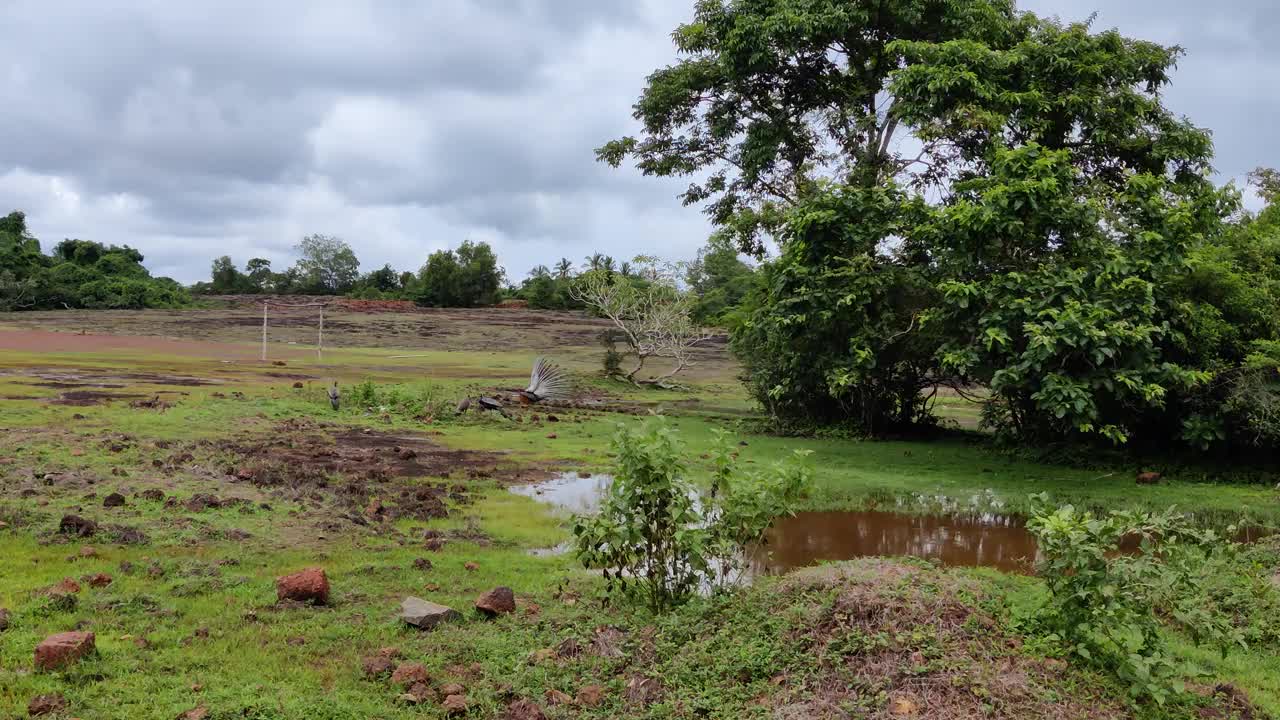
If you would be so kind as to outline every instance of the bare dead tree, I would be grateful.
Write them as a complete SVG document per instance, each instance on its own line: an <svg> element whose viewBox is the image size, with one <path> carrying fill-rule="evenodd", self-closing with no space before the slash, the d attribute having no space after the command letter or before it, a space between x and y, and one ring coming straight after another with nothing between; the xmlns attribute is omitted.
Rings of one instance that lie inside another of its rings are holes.
<svg viewBox="0 0 1280 720"><path fill-rule="evenodd" d="M643 282L600 271L592 271L582 275L571 288L571 295L611 322L621 335L636 364L621 377L634 384L670 387L670 379L694 364L693 350L714 335L692 322L691 315L693 296L679 289L670 277L650 272ZM662 375L646 379L636 378L650 358L662 358L672 361L672 367Z"/></svg>

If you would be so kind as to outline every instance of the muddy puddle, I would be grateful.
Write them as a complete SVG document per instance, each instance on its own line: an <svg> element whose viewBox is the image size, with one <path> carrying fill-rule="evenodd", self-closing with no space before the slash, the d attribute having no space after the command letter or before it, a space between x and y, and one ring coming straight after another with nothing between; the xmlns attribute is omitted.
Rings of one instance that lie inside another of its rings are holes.
<svg viewBox="0 0 1280 720"><path fill-rule="evenodd" d="M1025 518L996 510L1004 505L993 495L985 494L960 502L915 496L896 504L903 507L951 509L927 514L876 510L821 512L804 512L778 521L767 533L765 544L749 553L749 574L771 575L821 563L867 557L911 557L930 560L948 567L988 567L1011 573L1032 574L1037 554L1036 538L1025 528ZM606 475L581 476L569 472L544 483L512 487L511 491L577 514L594 512L612 479ZM1255 528L1242 531L1236 540L1250 543L1269 533ZM569 544L533 551L538 555L552 555L569 551Z"/></svg>
<svg viewBox="0 0 1280 720"><path fill-rule="evenodd" d="M1020 517L993 513L966 515L919 516L880 511L843 511L839 512L804 512L779 521L768 531L766 546L752 554L751 565L756 573L776 574L826 561L844 560L862 557L905 556L928 559L950 567L992 567L1006 572L1027 573L1032 571L1036 554L1036 542Z"/></svg>
<svg viewBox="0 0 1280 720"><path fill-rule="evenodd" d="M844 511L840 512L805 512L778 522L769 530L766 544L750 553L751 574L777 574L827 561L838 561L862 557L907 556L934 560L945 566L991 567L1010 572L1031 572L1037 545L1020 517L998 513L952 514L924 516L882 511ZM554 506L566 512L581 514L595 511L612 478L607 475L580 476L570 472L543 483L511 487L511 491ZM534 551L540 556L568 551L568 545Z"/></svg>

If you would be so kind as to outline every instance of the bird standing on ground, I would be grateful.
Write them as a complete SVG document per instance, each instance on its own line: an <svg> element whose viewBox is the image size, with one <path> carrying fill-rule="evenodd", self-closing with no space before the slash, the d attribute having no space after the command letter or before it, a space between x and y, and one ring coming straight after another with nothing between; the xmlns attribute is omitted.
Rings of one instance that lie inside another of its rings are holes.
<svg viewBox="0 0 1280 720"><path fill-rule="evenodd" d="M335 380L328 390L328 396L332 407L336 412L340 407L340 396L337 383Z"/></svg>
<svg viewBox="0 0 1280 720"><path fill-rule="evenodd" d="M470 408L472 399L469 395L457 404L455 415L461 415L466 413Z"/></svg>
<svg viewBox="0 0 1280 720"><path fill-rule="evenodd" d="M482 410L496 411L506 418L511 420L511 417L504 408L501 402L493 398L487 397L479 397L478 404Z"/></svg>

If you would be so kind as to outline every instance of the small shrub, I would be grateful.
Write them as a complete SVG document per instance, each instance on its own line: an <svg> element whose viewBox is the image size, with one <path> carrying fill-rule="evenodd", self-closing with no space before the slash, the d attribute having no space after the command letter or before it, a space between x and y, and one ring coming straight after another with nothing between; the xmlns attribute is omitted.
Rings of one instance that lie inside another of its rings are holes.
<svg viewBox="0 0 1280 720"><path fill-rule="evenodd" d="M623 373L621 365L623 355L618 349L618 337L616 332L611 329L606 329L600 333L600 343L605 351L602 361L603 375L608 378L621 377Z"/></svg>
<svg viewBox="0 0 1280 720"><path fill-rule="evenodd" d="M1133 698L1151 698L1162 705L1171 694L1183 691L1179 677L1185 672L1168 651L1161 636L1162 616L1171 619L1197 642L1219 646L1225 652L1232 645L1244 646L1243 634L1215 604L1207 601L1205 587L1216 568L1236 550L1235 545L1214 531L1195 528L1187 519L1171 510L1160 514L1118 510L1101 519L1068 505L1055 509L1047 507L1047 495L1036 496L1037 508L1027 526L1037 538L1041 555L1036 568L1048 587L1051 597L1039 615L1054 640L1063 643L1071 654L1112 673L1128 684ZM1137 552L1126 552L1131 542L1138 542Z"/></svg>
<svg viewBox="0 0 1280 720"><path fill-rule="evenodd" d="M777 517L794 513L794 503L811 483L811 472L799 463L776 467L773 471L753 476L736 472L726 437L720 436L715 457L716 472L709 496L699 497L695 486L687 479L684 449L673 430L657 417L632 430L620 425L613 445L618 458L612 484L596 516L576 518L574 531L577 556L587 568L603 570L609 592L644 602L654 612L664 611L687 600L702 585L716 586L731 582L744 565L744 549L760 541L771 522Z"/></svg>
<svg viewBox="0 0 1280 720"><path fill-rule="evenodd" d="M387 413L413 418L443 418L449 409L449 397L441 387L433 383L423 383L411 385L379 385L367 380L354 386L348 393L350 406L366 412Z"/></svg>

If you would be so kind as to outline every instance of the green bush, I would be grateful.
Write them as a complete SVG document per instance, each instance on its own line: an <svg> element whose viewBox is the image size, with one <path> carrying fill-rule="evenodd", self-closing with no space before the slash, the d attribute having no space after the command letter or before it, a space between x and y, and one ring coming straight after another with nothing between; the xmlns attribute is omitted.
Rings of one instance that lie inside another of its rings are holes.
<svg viewBox="0 0 1280 720"><path fill-rule="evenodd" d="M686 601L701 586L722 586L733 582L745 564L743 552L760 540L774 519L794 512L793 504L807 488L812 478L807 468L797 463L751 477L736 472L728 441L721 435L715 455L716 473L709 495L699 497L696 486L688 480L684 449L674 430L658 418L631 429L620 425L614 440L617 463L613 481L597 515L576 517L574 531L577 556L587 568L602 570L609 592L643 602L654 612L662 612Z"/></svg>
<svg viewBox="0 0 1280 720"><path fill-rule="evenodd" d="M14 211L0 220L0 310L60 309L68 308L138 309L152 307L176 307L191 304L190 295L170 278L153 278L142 264L144 258L140 252L127 246L109 246L90 241L69 239L57 244L51 255L43 255L38 240L27 232L25 214Z"/></svg>
<svg viewBox="0 0 1280 720"><path fill-rule="evenodd" d="M1069 505L1050 509L1047 496L1041 494L1027 528L1036 536L1039 548L1037 571L1048 587L1051 597L1038 616L1053 641L1062 642L1070 655L1112 673L1128 685L1133 699L1150 698L1163 705L1170 695L1184 690L1180 678L1186 671L1169 652L1161 635L1166 617L1197 641L1219 646L1225 653L1232 645L1245 646L1244 634L1222 607L1212 601L1205 589L1237 551L1235 544L1214 531L1195 528L1185 517L1171 510L1164 513L1118 511L1100 518Z"/></svg>
<svg viewBox="0 0 1280 720"><path fill-rule="evenodd" d="M441 386L429 382L406 385L379 385L368 379L354 386L347 394L346 401L349 407L365 412L397 415L413 419L438 418L446 417L452 409L449 396Z"/></svg>
<svg viewBox="0 0 1280 720"><path fill-rule="evenodd" d="M922 330L922 318L936 295L925 274L903 258L880 252L883 237L900 233L920 208L896 188L825 188L792 210L782 235L782 257L763 266L757 287L744 301L731 336L731 348L744 367L744 379L750 393L780 423L846 425L866 435L933 423L923 390L940 381L934 356L941 340Z"/></svg>
<svg viewBox="0 0 1280 720"><path fill-rule="evenodd" d="M618 350L618 331L611 329L606 329L601 332L599 337L600 343L604 350L602 361L602 370L605 377L610 378L616 378L624 376L621 364L624 355Z"/></svg>

